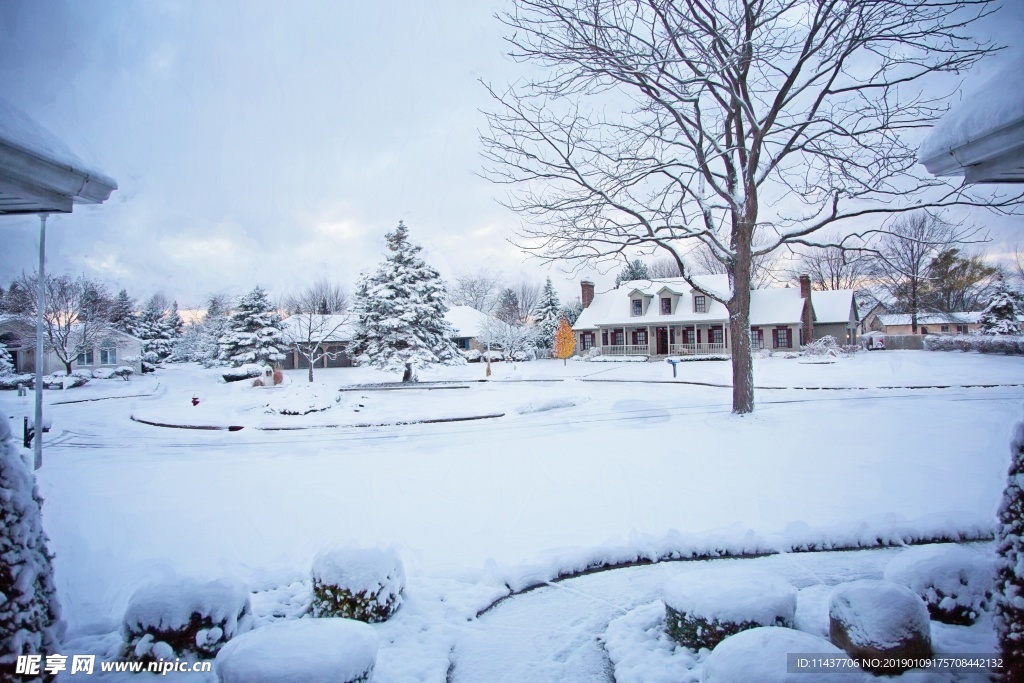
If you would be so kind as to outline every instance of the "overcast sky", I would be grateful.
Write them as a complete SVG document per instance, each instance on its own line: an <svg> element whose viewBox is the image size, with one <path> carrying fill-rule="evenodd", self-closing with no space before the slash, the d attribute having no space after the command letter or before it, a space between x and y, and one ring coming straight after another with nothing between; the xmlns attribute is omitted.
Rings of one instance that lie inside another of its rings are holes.
<svg viewBox="0 0 1024 683"><path fill-rule="evenodd" d="M488 103L480 78L503 85L523 73L505 54L502 26L492 15L504 5L486 0L410 0L265 2L261 0L208 1L4 0L0 4L0 94L64 140L79 158L117 180L119 188L106 204L50 219L48 226L48 269L59 272L85 272L142 299L159 290L187 305L198 304L210 290L240 294L258 283L280 295L316 277L324 274L351 289L359 271L371 268L383 257L383 235L403 219L430 262L446 275L480 269L499 270L511 278L551 275L563 298L578 295L578 277L543 269L506 241L520 219L494 202L502 190L475 175L481 165L478 135ZM0 255L0 282L34 267L38 219L4 218ZM999 20L988 23L993 36L1009 43L1024 35L1024 1L1008 0ZM1024 219L994 221L980 213L976 220L993 226L994 252L1024 240ZM979 81L993 66L985 64L970 79Z"/></svg>

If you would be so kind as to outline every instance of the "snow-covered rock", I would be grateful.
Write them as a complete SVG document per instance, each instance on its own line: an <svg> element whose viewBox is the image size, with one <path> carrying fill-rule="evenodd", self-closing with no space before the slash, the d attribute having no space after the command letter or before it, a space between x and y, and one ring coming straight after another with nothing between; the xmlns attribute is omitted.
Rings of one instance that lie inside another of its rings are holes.
<svg viewBox="0 0 1024 683"><path fill-rule="evenodd" d="M991 599L994 581L995 558L986 554L972 551L954 544L939 544L908 548L885 567L884 579L907 586L925 600L932 618L947 623L965 625L973 623Z"/></svg>
<svg viewBox="0 0 1024 683"><path fill-rule="evenodd" d="M776 627L758 627L726 638L714 650L703 664L702 683L844 683L864 683L871 679L850 660L843 651L820 637L792 629ZM851 666L836 666L833 671L817 669L812 673L807 671L790 670L789 654L811 654L836 661L846 657Z"/></svg>
<svg viewBox="0 0 1024 683"><path fill-rule="evenodd" d="M888 581L868 579L841 584L833 591L829 607L831 642L855 657L905 659L931 657L930 626L928 611L923 600L908 587ZM910 667L897 668L885 671L899 671Z"/></svg>
<svg viewBox="0 0 1024 683"><path fill-rule="evenodd" d="M400 606L405 583L405 574L400 557L393 550L344 548L322 552L315 558L312 568L313 595L312 614L316 617L332 616L349 618L372 623L386 621Z"/></svg>
<svg viewBox="0 0 1024 683"><path fill-rule="evenodd" d="M188 578L142 587L132 595L125 613L122 631L129 657L142 660L165 659L192 653L202 657L213 657L227 641L251 628L253 620L248 591L240 584L231 581L221 580L205 583Z"/></svg>
<svg viewBox="0 0 1024 683"><path fill-rule="evenodd" d="M665 586L663 598L666 606L667 631L681 645L697 649L704 647L713 648L727 636L758 626L792 626L797 604L797 590L784 579L768 572L738 568L716 569L690 571L673 579Z"/></svg>
<svg viewBox="0 0 1024 683"><path fill-rule="evenodd" d="M262 377L265 371L265 366L257 363L248 363L235 368L227 369L222 372L222 377L225 382L233 382L253 378L257 378Z"/></svg>
<svg viewBox="0 0 1024 683"><path fill-rule="evenodd" d="M373 628L363 623L347 619L323 619L314 618L281 621L250 631L227 644L216 657L215 668L220 683L278 683L285 680L291 683L359 683L370 679L375 665L379 643L378 637Z"/></svg>

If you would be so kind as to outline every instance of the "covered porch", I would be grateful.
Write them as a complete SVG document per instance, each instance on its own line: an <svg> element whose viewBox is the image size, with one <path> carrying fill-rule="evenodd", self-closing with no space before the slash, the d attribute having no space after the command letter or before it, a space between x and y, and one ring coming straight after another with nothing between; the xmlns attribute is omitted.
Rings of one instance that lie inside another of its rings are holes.
<svg viewBox="0 0 1024 683"><path fill-rule="evenodd" d="M634 355L657 356L688 355L710 355L730 353L729 336L726 322L690 324L631 326L614 327L600 330L600 347L602 355Z"/></svg>

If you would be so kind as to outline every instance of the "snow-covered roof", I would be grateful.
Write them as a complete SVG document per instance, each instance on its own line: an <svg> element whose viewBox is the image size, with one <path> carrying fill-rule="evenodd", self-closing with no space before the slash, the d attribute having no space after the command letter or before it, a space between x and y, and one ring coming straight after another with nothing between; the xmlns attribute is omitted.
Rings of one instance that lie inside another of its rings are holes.
<svg viewBox="0 0 1024 683"><path fill-rule="evenodd" d="M302 341L308 339L327 342L347 342L351 340L356 326L354 316L347 314L333 314L329 315L311 314L296 314L283 320L285 340L294 341Z"/></svg>
<svg viewBox="0 0 1024 683"><path fill-rule="evenodd" d="M952 312L950 313L940 313L918 314L917 319L918 325L941 324L978 324L981 312ZM877 317L884 326L891 326L912 325L912 314L884 314Z"/></svg>
<svg viewBox="0 0 1024 683"><path fill-rule="evenodd" d="M964 175L967 182L1024 182L1024 88L1018 86L1024 67L1024 53L1009 61L986 82L943 116L920 147L918 158L930 172L937 176Z"/></svg>
<svg viewBox="0 0 1024 683"><path fill-rule="evenodd" d="M453 336L457 338L472 338L480 336L483 327L489 319L488 315L469 306L459 305L451 308L446 312L445 317L454 330Z"/></svg>
<svg viewBox="0 0 1024 683"><path fill-rule="evenodd" d="M851 319L851 311L855 310L853 290L832 290L830 291L812 291L811 298L816 323L848 323Z"/></svg>
<svg viewBox="0 0 1024 683"><path fill-rule="evenodd" d="M595 294L593 302L582 312L572 329L583 330L612 326L711 323L727 323L729 316L726 306L708 297L706 301L706 313L695 312L693 298L696 293L694 288L682 278L667 278L650 281L633 281L624 283L617 289ZM803 301L798 288L770 288L751 291L750 323L755 326L775 324L798 324L801 320ZM670 314L662 314L660 302L651 302L643 315L632 315L631 299L641 295L654 297L667 288L679 296ZM726 296L730 293L727 275L707 275L692 278L701 289ZM844 320L850 318L848 308ZM852 290L847 301L852 301Z"/></svg>
<svg viewBox="0 0 1024 683"><path fill-rule="evenodd" d="M4 172L0 179L0 214L17 214L47 212L70 212L74 203L103 203L117 187L116 182L104 174L88 167L69 150L65 143L6 101L0 99L0 167Z"/></svg>

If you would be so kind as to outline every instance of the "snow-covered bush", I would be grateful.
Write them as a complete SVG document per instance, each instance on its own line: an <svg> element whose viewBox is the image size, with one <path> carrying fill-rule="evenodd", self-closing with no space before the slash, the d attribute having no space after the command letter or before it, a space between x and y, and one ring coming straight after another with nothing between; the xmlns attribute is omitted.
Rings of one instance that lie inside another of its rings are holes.
<svg viewBox="0 0 1024 683"><path fill-rule="evenodd" d="M325 390L315 390L305 384L285 389L285 393L275 397L268 405L268 410L279 414L297 416L328 410L337 403L337 397L332 393Z"/></svg>
<svg viewBox="0 0 1024 683"><path fill-rule="evenodd" d="M119 366L113 370L113 375L122 379L125 381L129 381L134 372L133 368L126 366Z"/></svg>
<svg viewBox="0 0 1024 683"><path fill-rule="evenodd" d="M695 649L706 648L711 649L728 636L759 626L792 626L796 608L797 590L781 577L771 573L730 567L721 569L713 568L688 572L671 580L665 587L663 597L666 607L666 625L669 635L683 646Z"/></svg>
<svg viewBox="0 0 1024 683"><path fill-rule="evenodd" d="M978 334L987 336L994 335L1020 335L1021 329L1019 318L1023 314L1017 301L1015 294L1001 278L989 303L979 318L979 325Z"/></svg>
<svg viewBox="0 0 1024 683"><path fill-rule="evenodd" d="M839 659L848 657L841 650L822 638L789 628L769 627L759 627L728 637L719 644L704 662L702 683L865 683L872 679L851 661L846 667ZM830 658L835 667L824 670L817 669L812 672L789 671L788 658L791 653L812 653L815 658Z"/></svg>
<svg viewBox="0 0 1024 683"><path fill-rule="evenodd" d="M996 538L997 570L995 590L995 621L1003 660L1005 681L1024 681L1024 421L1015 425L1010 445L1011 462L1006 483L998 513Z"/></svg>
<svg viewBox="0 0 1024 683"><path fill-rule="evenodd" d="M4 343L0 342L0 377L9 376L14 374L14 366L12 358Z"/></svg>
<svg viewBox="0 0 1024 683"><path fill-rule="evenodd" d="M132 595L125 613L122 629L127 658L143 661L165 660L190 655L211 659L232 638L252 628L253 618L248 591L240 584L222 580L205 583L187 579L152 585L138 590Z"/></svg>
<svg viewBox="0 0 1024 683"><path fill-rule="evenodd" d="M29 374L14 374L16 375L0 376L0 390L12 390L16 389L20 386L30 387L33 385L34 379L33 375Z"/></svg>
<svg viewBox="0 0 1024 683"><path fill-rule="evenodd" d="M371 680L380 640L371 626L347 619L313 619L282 620L256 629L234 639L222 648L216 657L215 668L220 683L278 683L282 681L330 681L334 683L361 683Z"/></svg>
<svg viewBox="0 0 1024 683"><path fill-rule="evenodd" d="M803 350L806 355L813 356L823 356L825 355L835 357L840 355L842 351L835 338L830 335L825 335L819 339L809 342L803 346Z"/></svg>
<svg viewBox="0 0 1024 683"><path fill-rule="evenodd" d="M884 571L884 579L907 586L926 602L931 618L946 623L964 625L972 624L991 599L994 576L994 559L987 554L977 553L953 544L910 547L888 563Z"/></svg>
<svg viewBox="0 0 1024 683"><path fill-rule="evenodd" d="M123 362L132 365L139 363L142 359L142 357L137 355L132 355L130 356L126 356L122 358Z"/></svg>
<svg viewBox="0 0 1024 683"><path fill-rule="evenodd" d="M1024 336L1018 335L997 335L993 336L975 335L929 335L924 338L924 349L931 351L974 351L982 353L999 353L1009 355L1017 355L1024 354Z"/></svg>
<svg viewBox="0 0 1024 683"><path fill-rule="evenodd" d="M371 623L385 621L397 610L401 603L405 580L403 565L396 552L377 549L359 549L347 548L322 552L315 558L312 568L312 613L314 617L343 617Z"/></svg>
<svg viewBox="0 0 1024 683"><path fill-rule="evenodd" d="M45 375L42 379L44 388L51 389L75 388L85 385L90 379L81 375L67 375L60 373L56 373L51 375Z"/></svg>
<svg viewBox="0 0 1024 683"><path fill-rule="evenodd" d="M477 349L462 349L458 351L462 357L468 362L480 362L483 355L481 351Z"/></svg>
<svg viewBox="0 0 1024 683"><path fill-rule="evenodd" d="M74 376L83 378L87 380L93 378L93 373L91 369L85 368L75 368L70 374Z"/></svg>
<svg viewBox="0 0 1024 683"><path fill-rule="evenodd" d="M114 369L110 368L98 368L93 370L91 374L94 379L109 379L114 376Z"/></svg>
<svg viewBox="0 0 1024 683"><path fill-rule="evenodd" d="M256 364L248 364L235 368L225 369L221 374L225 382L233 382L262 377L264 372L264 366Z"/></svg>
<svg viewBox="0 0 1024 683"><path fill-rule="evenodd" d="M47 549L48 539L43 529L41 517L41 501L32 473L25 464L11 430L6 414L0 412L0 672L0 679L27 683L41 681L44 677L5 678L19 655L42 655L58 654L63 630L53 577L52 556Z"/></svg>
<svg viewBox="0 0 1024 683"><path fill-rule="evenodd" d="M928 610L923 600L906 586L883 580L859 580L840 585L833 591L829 606L830 641L854 657L876 659L898 665L885 668L886 673L898 672L912 667L898 666L899 661L931 657L930 624Z"/></svg>

